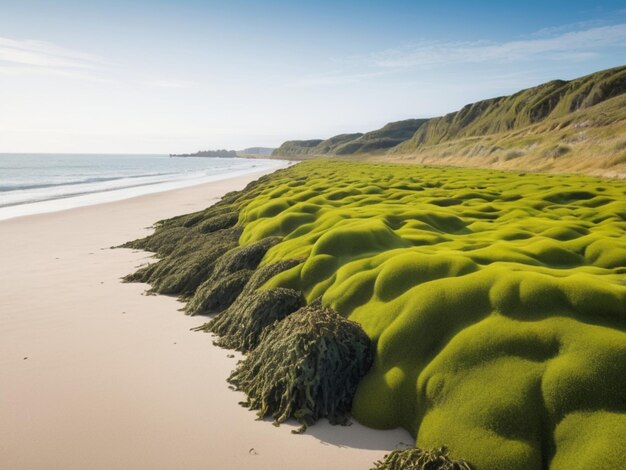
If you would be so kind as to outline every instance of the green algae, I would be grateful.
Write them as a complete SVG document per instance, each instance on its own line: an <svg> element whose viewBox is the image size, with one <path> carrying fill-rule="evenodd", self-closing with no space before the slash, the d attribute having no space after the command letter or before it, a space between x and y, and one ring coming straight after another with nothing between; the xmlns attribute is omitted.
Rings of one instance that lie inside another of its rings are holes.
<svg viewBox="0 0 626 470"><path fill-rule="evenodd" d="M247 398L243 405L257 411L258 417L273 416L276 426L292 416L303 426L297 432L301 432L321 418L326 418L333 424L347 424L355 390L361 378L370 368L373 357L370 341L358 324L345 319L334 312L319 305L308 305L264 330L258 345L238 366L228 379L237 389L246 392Z"/></svg>
<svg viewBox="0 0 626 470"><path fill-rule="evenodd" d="M372 470L471 470L470 466L467 462L451 459L446 448L442 447L437 449L427 450L417 448L413 448L402 450L394 450L382 460L376 462Z"/></svg>
<svg viewBox="0 0 626 470"><path fill-rule="evenodd" d="M131 245L156 252L161 258L145 279L153 285L172 283L180 276L179 266L192 281L177 289L189 300L212 275L221 281L229 277L214 266L234 247L233 236L243 248L279 237L266 251L259 265L230 270L240 276L241 294L204 329L214 328L224 345L246 351L268 348L275 340L265 334L292 317L300 304L272 313L279 301L271 299L279 288L312 302L321 296L322 304L361 326L375 347L373 367L358 384L351 409L356 420L376 428L404 427L414 435L419 449L449 448L451 458L465 458L476 470L620 468L626 459L626 298L626 182L577 176L505 173L496 171L311 160L262 179L205 211L160 222L154 235ZM219 234L231 236L227 249L207 256ZM227 214L220 223L209 220Z"/></svg>
<svg viewBox="0 0 626 470"><path fill-rule="evenodd" d="M626 458L626 445L617 437L626 431L626 182L575 176L518 174L484 170L317 161L301 163L264 184L258 195L242 208L239 221L243 231L239 242L244 245L275 235L283 240L267 252L262 264L297 257L305 261L273 277L263 288L285 287L302 291L309 302L321 295L323 304L361 325L377 347L373 366L358 387L352 410L356 420L379 429L403 426L414 435L419 448L449 447L451 455L463 458L479 469L557 469L584 468L574 461L599 462L597 468L618 468ZM581 444L585 435L596 436L588 447ZM289 222L295 215L301 223L294 226Z"/></svg>

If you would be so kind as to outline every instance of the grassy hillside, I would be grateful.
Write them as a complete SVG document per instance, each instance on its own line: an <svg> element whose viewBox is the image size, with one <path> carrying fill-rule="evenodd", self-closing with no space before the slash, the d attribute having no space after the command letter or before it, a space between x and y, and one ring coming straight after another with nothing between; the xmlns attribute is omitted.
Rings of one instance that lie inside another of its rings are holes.
<svg viewBox="0 0 626 470"><path fill-rule="evenodd" d="M440 165L475 166L517 170L527 170L549 172L585 173L599 176L626 177L626 95L621 95L589 108L584 108L564 116L545 119L539 123L511 131L485 135L459 138L431 145L423 144L412 150L407 150L408 144L396 147L393 152L384 156L385 160L423 163Z"/></svg>
<svg viewBox="0 0 626 470"><path fill-rule="evenodd" d="M308 155L328 155L335 154L338 148L339 148L345 144L350 142L361 137L364 134L358 133L354 133L350 134L342 134L332 137L321 142L317 145L309 150ZM281 150L279 147L279 151Z"/></svg>
<svg viewBox="0 0 626 470"><path fill-rule="evenodd" d="M313 139L309 140L300 140L286 141L278 148L273 150L272 156L285 157L305 157L310 156L313 149L324 141L321 139Z"/></svg>
<svg viewBox="0 0 626 470"><path fill-rule="evenodd" d="M626 66L595 73L572 81L555 80L541 85L521 91L513 95L486 100L467 105L460 110L442 117L431 119L414 134L409 140L402 144L395 150L406 153L417 149L421 146L434 145L460 138L507 132L523 128L543 121L550 118L561 118L581 109L586 109L619 95L626 93Z"/></svg>
<svg viewBox="0 0 626 470"><path fill-rule="evenodd" d="M240 156L270 156L275 148L263 147L250 147L236 152Z"/></svg>
<svg viewBox="0 0 626 470"><path fill-rule="evenodd" d="M387 124L383 128L363 134L359 133L338 135L322 141L317 140L301 141L287 141L271 154L277 157L310 157L324 155L350 155L358 153L383 153L387 150L410 138L415 132L426 120L422 119L411 119Z"/></svg>
<svg viewBox="0 0 626 470"><path fill-rule="evenodd" d="M401 143L412 136L427 120L425 119L410 119L389 123L380 129L366 133L354 140L347 142L336 148L333 154L338 155L346 155L362 153L380 153Z"/></svg>
<svg viewBox="0 0 626 470"><path fill-rule="evenodd" d="M336 146L359 136L363 134L341 134L325 140L318 139L306 140L300 140L286 141L279 147L273 150L272 157L288 157L304 159L316 155L329 155Z"/></svg>
<svg viewBox="0 0 626 470"><path fill-rule="evenodd" d="M626 66L595 73L572 81L557 80L521 91L513 95L485 100L467 105L457 112L427 120L410 120L391 123L379 130L368 133L330 149L316 145L294 151L292 142L288 142L275 151L275 155L302 157L321 155L367 158L390 161L413 161L433 164L473 166L544 171L578 172L606 176L626 176Z"/></svg>
<svg viewBox="0 0 626 470"><path fill-rule="evenodd" d="M150 282L159 292L183 295L191 305L207 304L207 300L225 299L225 282L232 288L240 278L251 279L235 302L243 311L253 287L268 298L280 292L300 292L309 304L320 303L361 326L374 346L374 364L358 385L352 408L354 418L377 429L403 426L415 436L417 446L428 449L448 446L451 458L467 460L475 470L610 470L623 467L626 459L626 373L626 181L609 181L589 177L516 173L488 170L359 163L326 160L301 163L263 178L242 192L228 194L221 204L207 210L162 222L153 236L128 245L157 251L163 259L141 270L134 279ZM272 299L265 309L249 309L246 321L266 324L260 347L270 347L278 328L263 320L277 308ZM280 376L298 378L302 370L288 368ZM216 321L233 314L222 306Z"/></svg>

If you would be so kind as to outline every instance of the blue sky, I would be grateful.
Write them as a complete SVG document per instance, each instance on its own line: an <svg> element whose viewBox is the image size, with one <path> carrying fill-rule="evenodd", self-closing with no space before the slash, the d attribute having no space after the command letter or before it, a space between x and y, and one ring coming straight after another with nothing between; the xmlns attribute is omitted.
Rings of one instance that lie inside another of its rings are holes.
<svg viewBox="0 0 626 470"><path fill-rule="evenodd" d="M393 120L441 115L476 100L501 95L557 78L567 79L626 63L626 2L595 1L510 2L420 1L215 2L209 1L0 1L0 148L0 152L183 152L216 147L276 146L286 139L326 137L339 133L371 130Z"/></svg>

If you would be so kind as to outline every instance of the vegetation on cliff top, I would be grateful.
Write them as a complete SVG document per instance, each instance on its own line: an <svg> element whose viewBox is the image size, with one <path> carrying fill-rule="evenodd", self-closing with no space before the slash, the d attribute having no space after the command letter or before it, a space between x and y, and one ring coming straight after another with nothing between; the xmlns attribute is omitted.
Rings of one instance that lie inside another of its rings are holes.
<svg viewBox="0 0 626 470"><path fill-rule="evenodd" d="M379 130L362 135L358 134L351 140L342 139L339 146L326 146L322 142L333 142L333 138L307 146L296 141L290 141L274 151L273 155L301 158L323 155L357 155L438 164L510 168L545 171L549 170L572 171L602 175L626 174L626 146L624 136L626 132L626 66L602 71L571 81L556 80L506 96L481 101L467 105L457 112L426 120L410 120L391 123ZM389 129L400 127L404 130L388 139Z"/></svg>
<svg viewBox="0 0 626 470"><path fill-rule="evenodd" d="M510 131L536 124L548 118L561 118L581 109L586 109L620 95L626 93L626 67L602 71L570 81L556 80L518 92L510 96L500 97L469 104L458 111L445 116L431 119L423 126L406 142L396 150L400 152L415 149L422 145L433 145L463 137L479 136Z"/></svg>
<svg viewBox="0 0 626 470"><path fill-rule="evenodd" d="M380 129L363 134L359 133L338 135L325 140L288 141L283 144L272 153L273 156L296 156L301 157L327 155L349 155L359 153L373 153L387 150L409 139L421 125L427 121L426 119L410 119L391 123Z"/></svg>
<svg viewBox="0 0 626 470"><path fill-rule="evenodd" d="M465 137L432 145L423 145L411 153L396 152L385 156L386 159L443 165L478 166L516 170L528 170L550 172L584 173L602 176L626 176L626 95L622 95L587 109L581 109L563 117L547 119L537 124L514 131L475 137Z"/></svg>
<svg viewBox="0 0 626 470"><path fill-rule="evenodd" d="M359 324L374 345L374 363L356 390L351 412L361 423L378 428L404 427L416 437L416 445L424 449L448 448L450 459L464 459L479 470L620 468L626 460L626 370L626 182L595 179L588 177L509 173L496 171L381 164L361 164L327 160L302 163L266 177L211 209L161 223L152 237L130 245L154 249L166 263L179 249L183 260L190 245L199 258L213 232L205 233L199 227L217 226L208 220L233 211L239 213L236 226L220 230L240 230L239 246L251 246L269 238L280 240L266 251L259 268L287 262L255 292L271 292L280 288L302 293L309 304L320 297L322 305ZM164 268L150 283L181 274Z"/></svg>

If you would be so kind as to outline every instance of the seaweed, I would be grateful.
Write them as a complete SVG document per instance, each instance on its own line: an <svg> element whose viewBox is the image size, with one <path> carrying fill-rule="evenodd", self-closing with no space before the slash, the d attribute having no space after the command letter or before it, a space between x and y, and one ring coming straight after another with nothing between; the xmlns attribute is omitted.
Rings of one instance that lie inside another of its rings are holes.
<svg viewBox="0 0 626 470"><path fill-rule="evenodd" d="M143 282L151 284L150 292L170 295L191 296L200 285L213 274L217 262L224 254L237 246L237 240L241 232L240 228L229 228L206 235L196 236L187 235L177 240L177 246L173 246L167 241L156 247L157 239L150 239L149 246L162 254L165 249L170 253L161 259L142 268L124 278L125 282Z"/></svg>
<svg viewBox="0 0 626 470"><path fill-rule="evenodd" d="M347 424L355 391L360 380L370 368L373 358L370 340L358 324L343 318L333 311L317 304L304 307L264 331L256 348L240 363L228 380L237 389L246 393L247 399L241 404L257 412L258 417L273 416L275 426L290 418L295 418L302 426L295 432L302 432L309 426L321 418L326 418L333 424Z"/></svg>
<svg viewBox="0 0 626 470"><path fill-rule="evenodd" d="M454 460L449 457L447 448L441 447L430 450L426 450L418 448L413 448L402 450L395 450L384 457L384 459L376 462L372 470L471 470L472 468L467 462L460 460Z"/></svg>
<svg viewBox="0 0 626 470"><path fill-rule="evenodd" d="M211 233L216 231L221 230L235 226L238 220L238 212L234 211L233 212L229 212L209 218L198 225L198 230L202 233Z"/></svg>
<svg viewBox="0 0 626 470"><path fill-rule="evenodd" d="M302 307L306 303L301 293L292 289L282 288L257 291L248 295L239 297L233 305L206 324L198 328L198 330L210 331L220 337L214 343L220 346L245 352L249 351L258 345L264 329Z"/></svg>
<svg viewBox="0 0 626 470"><path fill-rule="evenodd" d="M188 310L189 314L194 315L199 313L203 314L220 312L226 309L237 299L252 275L254 271L247 269L243 269L223 276L215 276L211 281L204 284L195 299L202 297L201 307L195 307L200 310Z"/></svg>
<svg viewBox="0 0 626 470"><path fill-rule="evenodd" d="M301 263L303 260L291 259L286 259L278 262L262 266L256 269L250 278L250 279L244 288L241 294L243 296L248 295L264 285L265 283L278 274L294 267Z"/></svg>
<svg viewBox="0 0 626 470"><path fill-rule="evenodd" d="M244 273L236 276L233 275L240 271L250 271L256 269L267 251L281 240L277 237L269 237L247 246L235 246L221 256L217 260L210 276L196 290L185 309L187 313L191 315L213 313L220 312L232 304L242 291L251 274Z"/></svg>

